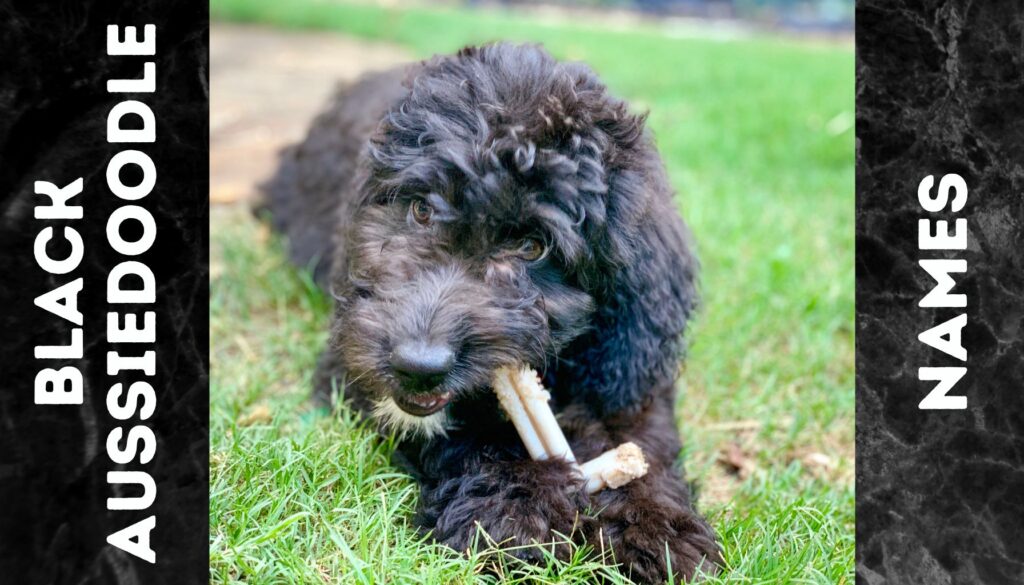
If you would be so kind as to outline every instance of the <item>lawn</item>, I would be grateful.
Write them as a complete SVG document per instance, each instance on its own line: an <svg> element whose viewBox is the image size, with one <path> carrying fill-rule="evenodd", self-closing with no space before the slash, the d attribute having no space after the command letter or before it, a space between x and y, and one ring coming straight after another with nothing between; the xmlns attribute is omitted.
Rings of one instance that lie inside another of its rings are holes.
<svg viewBox="0 0 1024 585"><path fill-rule="evenodd" d="M702 35L699 30L648 24L584 23L490 11L364 6L313 0L213 0L213 18L332 30L349 35L400 44L423 56L475 42L504 38L543 42L556 56L590 62L614 91L650 113L650 122L677 191L680 208L694 230L702 263L703 308L691 330L691 350L682 379L677 410L688 472L698 485L700 506L722 536L728 568L716 583L853 583L854 563L853 417L854 221L854 55L851 46L795 41L758 35L727 40ZM465 557L418 538L409 520L417 495L414 483L389 463L391 448L346 411L330 417L310 410L306 402L314 361L323 341L330 302L304 275L287 264L279 241L237 209L214 209L211 298L211 581L261 583L477 583L495 579L483 571L496 571L509 583L590 583L598 572L612 582L629 583L617 571L587 560L583 549L572 562L533 567L521 566L493 549Z"/></svg>

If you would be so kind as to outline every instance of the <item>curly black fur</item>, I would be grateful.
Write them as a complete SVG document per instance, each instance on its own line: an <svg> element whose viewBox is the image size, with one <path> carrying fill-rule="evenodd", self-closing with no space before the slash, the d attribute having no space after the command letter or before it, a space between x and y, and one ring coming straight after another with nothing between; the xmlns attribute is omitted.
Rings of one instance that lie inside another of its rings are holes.
<svg viewBox="0 0 1024 585"><path fill-rule="evenodd" d="M462 551L472 544L477 524L499 543L551 542L554 531L613 551L614 558L640 582L659 582L666 578L666 553L676 574L689 578L699 566L712 572L721 559L713 530L692 508L689 492L675 464L681 448L672 413L684 331L695 304L696 263L684 224L677 214L662 163L641 116L631 114L584 64L558 63L539 47L495 44L436 58L407 69L369 76L342 92L315 122L304 142L284 152L280 169L264 190L274 226L288 237L293 261L313 269L319 282L337 298L330 339L316 375L317 395L324 399L337 387L353 407L404 433L397 455L423 485L418 520L438 540ZM560 422L577 456L584 461L627 440L641 445L651 464L649 475L620 489L587 496L569 488L574 478L565 463L531 461L488 387L495 367L522 362L541 371ZM426 416L408 415L402 399L425 390L396 375L395 346L412 340L449 349L454 357L426 391L451 400L440 412ZM517 252L526 237L546 244L546 254L532 261Z"/></svg>

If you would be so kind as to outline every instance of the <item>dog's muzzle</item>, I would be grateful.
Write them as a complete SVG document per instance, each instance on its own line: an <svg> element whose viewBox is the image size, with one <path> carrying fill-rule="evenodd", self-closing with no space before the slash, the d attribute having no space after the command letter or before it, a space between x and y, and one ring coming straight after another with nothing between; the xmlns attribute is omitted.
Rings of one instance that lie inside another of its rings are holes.
<svg viewBox="0 0 1024 585"><path fill-rule="evenodd" d="M411 340L395 345L390 357L390 363L400 387L393 397L395 402L403 411L416 416L427 416L440 410L448 403L452 392L439 390L455 362L455 352L445 343L430 343L420 340Z"/></svg>

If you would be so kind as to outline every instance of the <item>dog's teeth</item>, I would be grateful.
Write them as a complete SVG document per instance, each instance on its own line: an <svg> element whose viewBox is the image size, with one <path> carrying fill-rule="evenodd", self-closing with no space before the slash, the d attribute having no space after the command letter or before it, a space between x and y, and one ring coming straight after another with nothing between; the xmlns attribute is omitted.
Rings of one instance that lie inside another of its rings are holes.
<svg viewBox="0 0 1024 585"><path fill-rule="evenodd" d="M397 433L400 439L410 436L428 439L433 437L446 435L449 422L446 412L442 410L430 415L421 417L412 415L403 410L390 398L385 398L375 404L372 415L381 425L385 429Z"/></svg>

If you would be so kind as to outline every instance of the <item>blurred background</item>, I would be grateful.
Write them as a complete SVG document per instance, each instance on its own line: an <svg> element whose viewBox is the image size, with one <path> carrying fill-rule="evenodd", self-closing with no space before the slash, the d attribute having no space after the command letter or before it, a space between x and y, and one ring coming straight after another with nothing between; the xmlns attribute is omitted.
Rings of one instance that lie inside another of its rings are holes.
<svg viewBox="0 0 1024 585"><path fill-rule="evenodd" d="M307 407L311 373L324 340L331 303L282 254L281 243L248 213L257 185L274 171L276 150L300 138L334 88L370 70L392 67L476 43L505 40L541 43L559 59L586 61L635 111L650 111L649 125L665 161L680 210L692 228L702 263L702 308L694 323L677 406L687 471L697 486L698 503L722 535L729 568L715 583L853 583L854 527L854 101L853 0L628 0L415 2L399 0L211 0L211 582L478 583L487 558L459 556L421 539L407 522L417 498L415 485L389 464L391 446L346 414L330 418L312 416ZM603 568L582 562L501 569L504 582L590 583Z"/></svg>
<svg viewBox="0 0 1024 585"><path fill-rule="evenodd" d="M504 6L527 7L558 6L579 10L588 9L594 12L633 11L659 17L684 17L710 19L733 19L763 26L772 26L794 30L853 32L854 0L466 0L465 4L472 6Z"/></svg>

